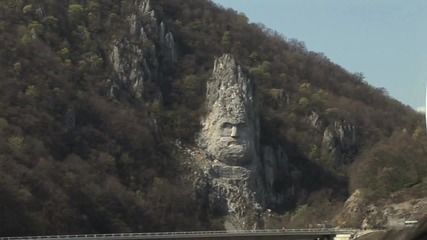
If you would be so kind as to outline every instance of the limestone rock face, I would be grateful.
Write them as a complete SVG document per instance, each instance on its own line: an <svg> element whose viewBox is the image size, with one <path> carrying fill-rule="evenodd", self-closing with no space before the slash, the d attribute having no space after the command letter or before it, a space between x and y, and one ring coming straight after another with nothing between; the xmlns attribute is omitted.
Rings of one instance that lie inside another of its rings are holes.
<svg viewBox="0 0 427 240"><path fill-rule="evenodd" d="M306 121L308 126L313 129L317 136L321 141L321 158L324 160L329 160L330 163L338 166L343 165L347 165L351 163L351 154L356 152L357 144L356 129L355 125L344 120L335 120L329 123L325 123L326 121L319 116L316 112L312 112L309 116L306 117Z"/></svg>
<svg viewBox="0 0 427 240"><path fill-rule="evenodd" d="M207 84L206 103L208 107L208 113L202 121L203 127L197 139L198 144L208 159L208 164L203 168L210 186L210 201L218 211L228 216L234 228L252 228L260 225L258 216L264 205L264 187L263 170L259 153L259 119L257 106L254 93L254 85L231 55L226 54L215 60L214 67L211 78Z"/></svg>
<svg viewBox="0 0 427 240"><path fill-rule="evenodd" d="M362 198L362 194L361 190L357 189L353 193L346 201L343 208L343 211L335 217L334 222L339 226L348 226L355 227L362 221L364 212L364 206L365 208Z"/></svg>
<svg viewBox="0 0 427 240"><path fill-rule="evenodd" d="M175 42L173 35L171 32L167 32L164 36L165 39L166 49L167 50L166 55L169 61L175 61L177 60Z"/></svg>
<svg viewBox="0 0 427 240"><path fill-rule="evenodd" d="M343 152L351 152L351 149L355 146L356 140L356 133L355 126L344 121L334 121L324 130L322 144L323 154L322 158L329 158L333 160L337 164L342 164L346 165L351 163L343 156Z"/></svg>
<svg viewBox="0 0 427 240"><path fill-rule="evenodd" d="M112 51L110 54L110 60L113 66L113 68L124 88L130 90L133 95L138 99L142 98L143 86L144 78L148 78L150 70L147 65L146 61L142 56L143 50L138 46L132 44L125 39L121 41L117 41L113 44Z"/></svg>
<svg viewBox="0 0 427 240"><path fill-rule="evenodd" d="M286 175L289 175L289 171L288 158L285 152L279 147L276 149L274 149L270 146L263 146L262 148L263 172L265 184L266 203L273 206L275 205L279 205L284 202L287 196L283 193L275 191L274 186L276 183L281 181L281 178Z"/></svg>
<svg viewBox="0 0 427 240"><path fill-rule="evenodd" d="M115 98L118 91L125 91L137 100L141 101L143 96L144 82L155 79L161 72L159 61L165 64L166 61L173 62L177 60L177 49L173 35L166 27L164 23L158 20L155 11L151 8L151 4L150 0L138 0L133 3L135 6L134 11L125 17L128 24L128 34L124 37L114 40L111 44L109 56L110 63L113 68L115 77L112 77L107 84L108 90L106 91L109 98ZM159 39L159 44L157 48L154 43L155 39ZM160 55L164 56L161 61Z"/></svg>
<svg viewBox="0 0 427 240"><path fill-rule="evenodd" d="M388 227L389 222L392 220L421 220L424 216L427 209L427 198L414 199L397 203L393 203L391 199L395 198L392 193L389 199L376 204L371 204L367 205L362 195L362 190L356 189L350 197L345 202L342 212L335 217L335 222L340 226L360 227L369 229L373 228L375 229Z"/></svg>
<svg viewBox="0 0 427 240"><path fill-rule="evenodd" d="M308 117L308 121L310 126L314 129L318 131L321 131L323 126L321 125L323 124L321 120L320 121L320 117L316 112L312 112Z"/></svg>
<svg viewBox="0 0 427 240"><path fill-rule="evenodd" d="M215 60L212 75L207 84L206 100L207 114L201 121L202 129L197 138L197 142L206 159L206 163L202 168L205 174L204 178L208 183L204 184L207 188L210 203L216 211L227 216L226 226L231 226L235 229L262 228L264 223L261 216L268 205L281 204L286 197L281 193L276 193L273 186L284 174L288 174L288 162L286 154L280 148L274 148L267 146L260 146L260 137L259 114L255 92L255 85L245 72L236 62L232 55L225 54L219 58Z"/></svg>
<svg viewBox="0 0 427 240"><path fill-rule="evenodd" d="M258 111L254 99L253 84L251 80L246 77L231 55L226 54L215 61L212 76L207 85L207 104L209 113L202 122L203 128L199 137L199 144L206 152L209 157L231 166L246 166L252 164L258 153L259 127Z"/></svg>

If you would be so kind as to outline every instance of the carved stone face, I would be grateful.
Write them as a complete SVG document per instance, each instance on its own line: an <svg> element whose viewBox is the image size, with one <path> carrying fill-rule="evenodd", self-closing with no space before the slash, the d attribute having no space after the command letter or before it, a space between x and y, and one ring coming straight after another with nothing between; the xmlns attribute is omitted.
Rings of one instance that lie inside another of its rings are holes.
<svg viewBox="0 0 427 240"><path fill-rule="evenodd" d="M199 142L204 148L207 153L219 161L231 166L243 166L251 163L255 156L257 135L256 117L251 82L242 74L240 69L235 63L233 59L228 59L223 57L215 62L215 68L212 79L208 84L207 90L208 106L210 110L202 123L203 129L200 135Z"/></svg>
<svg viewBox="0 0 427 240"><path fill-rule="evenodd" d="M218 132L219 137L217 137L217 134L211 134L210 141L211 145L207 147L213 155L220 161L225 163L229 165L239 165L239 166L247 164L251 162L251 154L254 147L254 133L253 126L248 125L245 121L230 121L233 119L220 119L214 123L213 130Z"/></svg>

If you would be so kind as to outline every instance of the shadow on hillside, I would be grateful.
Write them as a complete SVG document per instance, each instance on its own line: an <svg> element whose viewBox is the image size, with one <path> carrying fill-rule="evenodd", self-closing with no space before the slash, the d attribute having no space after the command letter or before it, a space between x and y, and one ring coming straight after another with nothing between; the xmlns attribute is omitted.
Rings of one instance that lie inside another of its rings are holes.
<svg viewBox="0 0 427 240"><path fill-rule="evenodd" d="M301 204L310 204L315 201L344 202L348 197L348 180L344 175L340 175L325 168L317 163L312 161L299 152L295 143L284 143L286 153L288 157L290 165L291 176L288 176L281 181L277 183L276 191L280 191L284 188L304 189L302 190L298 190L301 194L296 193L294 197L281 209L275 209L276 211L283 212L294 209Z"/></svg>

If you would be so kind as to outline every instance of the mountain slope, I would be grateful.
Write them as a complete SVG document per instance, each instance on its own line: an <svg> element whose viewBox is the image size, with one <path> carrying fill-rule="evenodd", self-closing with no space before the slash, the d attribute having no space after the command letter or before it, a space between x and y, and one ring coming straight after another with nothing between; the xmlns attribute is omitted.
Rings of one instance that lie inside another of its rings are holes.
<svg viewBox="0 0 427 240"><path fill-rule="evenodd" d="M385 91L368 85L361 74L350 73L328 60L325 55L308 51L303 42L286 38L264 26L248 23L246 16L219 7L208 1L197 0L155 1L25 1L8 0L0 2L0 61L0 165L1 235L48 234L62 233L185 230L220 228L219 217L190 186L187 171L182 165L183 154L176 149L175 141L180 140L187 146L195 146L195 137L201 129L201 119L206 113L205 98L206 84L212 72L215 59L225 53L231 54L255 82L259 108L261 144L284 150L294 177L286 176L274 182L275 191L287 193L287 201L273 210L296 217L295 209L303 205L316 213L313 223L325 216L318 209L335 209L356 189L366 189L370 192L380 191L367 201L375 203L391 193L401 191L402 200L411 199L413 188L422 189L417 197L425 197L426 176L423 145L427 140L421 130L422 116L387 96ZM412 171L410 175L395 174L395 169ZM372 188L367 174L380 185ZM391 174L377 175L386 169L391 169ZM401 166L403 158L411 163ZM301 216L301 224L309 222Z"/></svg>

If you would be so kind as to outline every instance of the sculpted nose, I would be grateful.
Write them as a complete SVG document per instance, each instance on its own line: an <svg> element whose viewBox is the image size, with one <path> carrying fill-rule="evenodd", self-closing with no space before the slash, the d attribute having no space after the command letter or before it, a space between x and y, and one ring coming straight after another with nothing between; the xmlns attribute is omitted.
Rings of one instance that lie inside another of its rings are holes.
<svg viewBox="0 0 427 240"><path fill-rule="evenodd" d="M237 127L235 126L233 126L232 129L231 133L231 137L236 138L238 137L237 131Z"/></svg>

